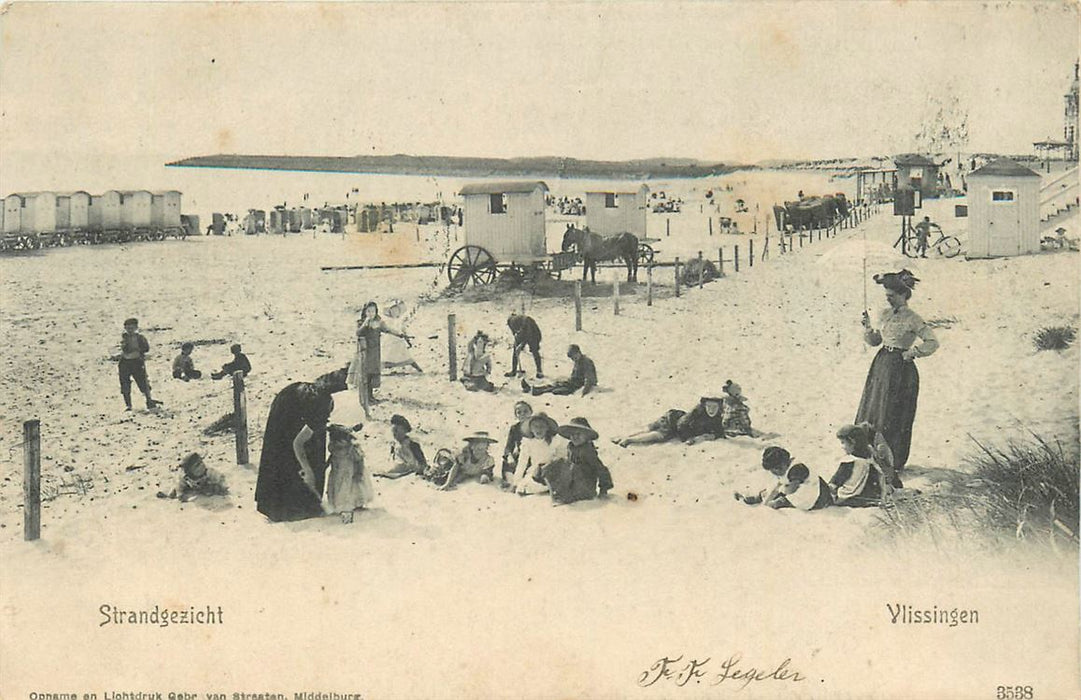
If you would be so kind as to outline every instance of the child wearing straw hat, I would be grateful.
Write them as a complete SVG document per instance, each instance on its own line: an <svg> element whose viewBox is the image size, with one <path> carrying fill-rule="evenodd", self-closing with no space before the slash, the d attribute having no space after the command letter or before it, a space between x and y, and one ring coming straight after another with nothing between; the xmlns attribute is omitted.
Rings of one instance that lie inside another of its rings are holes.
<svg viewBox="0 0 1081 700"><path fill-rule="evenodd" d="M557 504L566 504L605 496L613 486L610 472L600 459L593 441L598 438L598 433L592 428L587 419L576 417L566 424L559 427L557 433L569 440L566 457L552 462L543 467L542 474L549 488L553 502Z"/></svg>
<svg viewBox="0 0 1081 700"><path fill-rule="evenodd" d="M529 437L523 436L522 445L517 464L514 479L514 492L520 495L528 495L546 492L548 488L543 481L543 466L566 456L567 440L557 434L559 424L544 412L533 414L529 421Z"/></svg>
<svg viewBox="0 0 1081 700"><path fill-rule="evenodd" d="M493 458L489 453L489 446L497 441L489 436L488 431L477 431L463 439L467 444L459 453L452 466L445 483L439 487L441 491L451 488L461 481L476 478L482 485L492 482L495 464Z"/></svg>

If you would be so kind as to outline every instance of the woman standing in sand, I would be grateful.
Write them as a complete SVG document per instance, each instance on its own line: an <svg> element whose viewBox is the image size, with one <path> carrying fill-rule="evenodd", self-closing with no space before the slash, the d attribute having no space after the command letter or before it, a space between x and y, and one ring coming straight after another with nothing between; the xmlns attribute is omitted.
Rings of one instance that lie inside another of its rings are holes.
<svg viewBox="0 0 1081 700"><path fill-rule="evenodd" d="M880 313L877 328L873 327L868 313L864 311L862 321L865 331L865 342L872 346L882 345L870 368L854 423L869 423L883 435L894 457L894 470L901 471L908 459L919 390L919 376L914 360L934 353L939 345L934 333L922 318L907 306L917 280L908 269L899 272L874 275L874 281L885 288L885 295L889 306Z"/></svg>
<svg viewBox="0 0 1081 700"><path fill-rule="evenodd" d="M356 386L360 386L360 380L364 379L368 403L378 403L374 396L374 391L380 384L382 362L380 336L383 332L402 338L411 348L410 337L403 332L397 331L386 325L380 316L377 304L373 301L369 301L364 306L357 324L357 355L350 369L350 382Z"/></svg>
<svg viewBox="0 0 1081 700"><path fill-rule="evenodd" d="M327 424L333 408L332 394L346 389L346 367L322 376L312 382L298 382L291 384L278 393L271 405L267 419L261 453L255 493L257 510L273 522L299 520L323 515L321 504L326 470L326 440Z"/></svg>

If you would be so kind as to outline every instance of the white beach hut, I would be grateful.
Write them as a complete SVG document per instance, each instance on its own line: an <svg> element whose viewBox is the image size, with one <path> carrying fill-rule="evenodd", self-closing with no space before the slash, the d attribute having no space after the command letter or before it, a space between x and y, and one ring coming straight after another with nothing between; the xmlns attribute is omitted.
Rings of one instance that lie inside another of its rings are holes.
<svg viewBox="0 0 1081 700"><path fill-rule="evenodd" d="M545 198L548 191L547 185L540 181L504 182L477 183L465 185L460 192L464 200L464 240L467 245L483 248L496 260L502 262L528 262L546 255Z"/></svg>
<svg viewBox="0 0 1081 700"><path fill-rule="evenodd" d="M968 177L968 215L969 231L968 258L1014 256L1039 252L1039 206L1040 176L1031 170L1009 159L998 159L970 173Z"/></svg>
<svg viewBox="0 0 1081 700"><path fill-rule="evenodd" d="M642 238L646 237L647 214L649 187L643 184L636 189L631 189L604 191L592 191L586 193L586 216L588 229L596 233L606 236L627 232Z"/></svg>

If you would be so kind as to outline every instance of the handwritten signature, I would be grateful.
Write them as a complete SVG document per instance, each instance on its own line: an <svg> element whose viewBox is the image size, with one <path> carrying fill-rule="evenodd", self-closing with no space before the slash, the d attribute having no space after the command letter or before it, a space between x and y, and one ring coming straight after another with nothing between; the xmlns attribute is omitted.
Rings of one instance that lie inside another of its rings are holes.
<svg viewBox="0 0 1081 700"><path fill-rule="evenodd" d="M742 654L736 653L719 662L719 671L710 656L703 660L693 658L684 660L684 654L674 658L663 657L654 662L650 668L638 677L638 686L649 687L661 681L673 683L680 688L690 683L699 684L719 685L729 681L739 685L740 690L754 682L769 681L781 681L798 682L806 680L805 676L790 667L791 659L787 658L774 667L761 668L742 665Z"/></svg>

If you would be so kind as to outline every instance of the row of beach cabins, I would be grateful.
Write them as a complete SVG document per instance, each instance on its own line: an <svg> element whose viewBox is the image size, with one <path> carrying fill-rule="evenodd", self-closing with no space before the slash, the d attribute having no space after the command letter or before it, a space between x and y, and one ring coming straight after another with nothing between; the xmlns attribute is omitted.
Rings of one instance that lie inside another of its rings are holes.
<svg viewBox="0 0 1081 700"><path fill-rule="evenodd" d="M162 240L169 237L180 238L198 231L198 218L181 215L182 194L174 190L154 192L142 190L130 191L111 190L99 195L92 195L84 191L66 192L28 192L8 194L3 200L3 208L0 214L0 250L31 249L52 246L140 240Z"/></svg>

